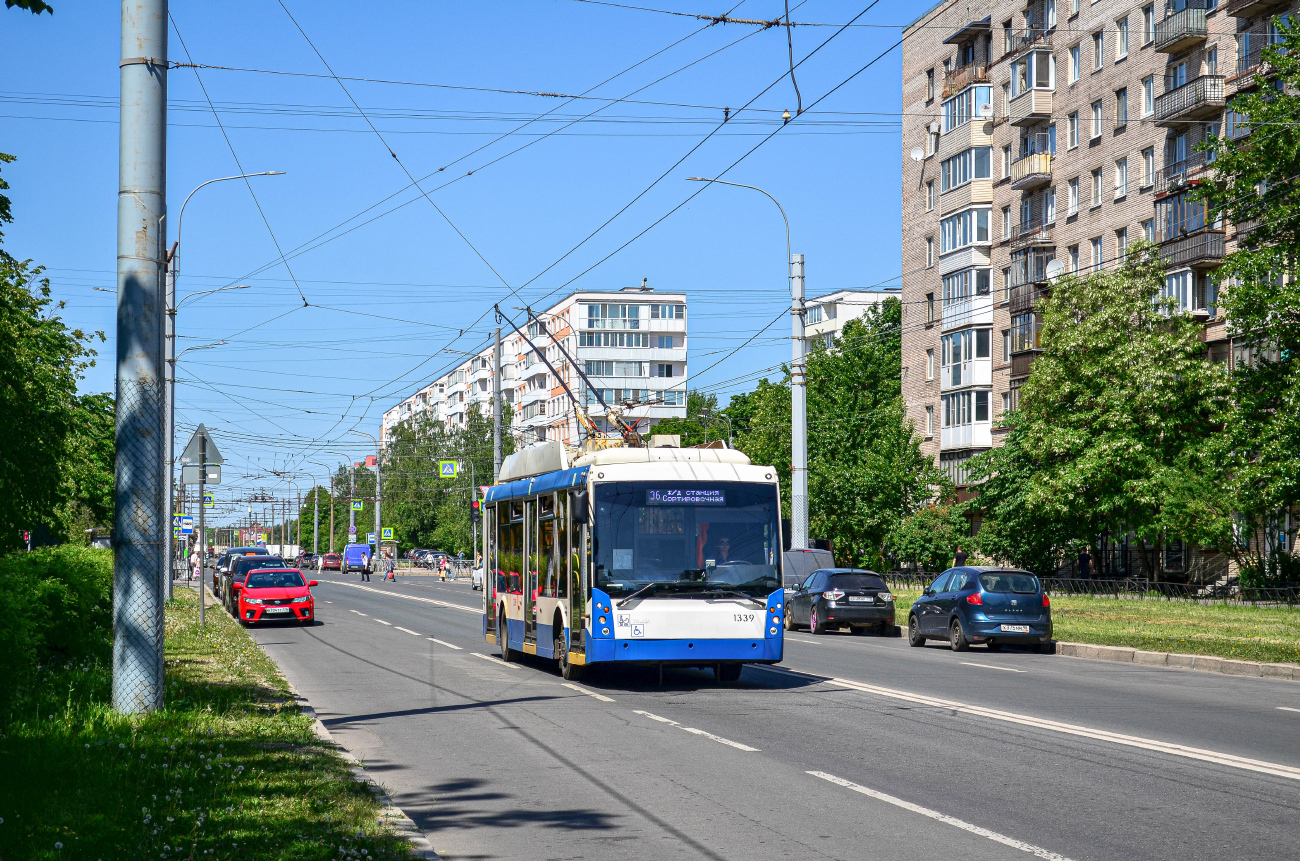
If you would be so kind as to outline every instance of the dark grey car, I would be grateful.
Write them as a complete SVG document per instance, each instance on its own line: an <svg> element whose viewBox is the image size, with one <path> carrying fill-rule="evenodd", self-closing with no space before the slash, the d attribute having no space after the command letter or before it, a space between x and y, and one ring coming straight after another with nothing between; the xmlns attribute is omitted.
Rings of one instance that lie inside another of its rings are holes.
<svg viewBox="0 0 1300 861"><path fill-rule="evenodd" d="M863 634L873 630L885 636L897 636L900 632L895 623L894 597L881 577L874 572L861 569L832 568L816 570L787 594L786 630L807 626L813 634L821 634L830 629L849 627L854 633Z"/></svg>

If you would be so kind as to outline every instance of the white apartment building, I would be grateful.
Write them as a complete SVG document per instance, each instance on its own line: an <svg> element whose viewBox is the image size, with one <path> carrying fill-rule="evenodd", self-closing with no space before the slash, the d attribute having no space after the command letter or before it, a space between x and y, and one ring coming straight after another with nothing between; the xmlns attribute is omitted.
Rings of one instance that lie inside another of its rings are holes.
<svg viewBox="0 0 1300 861"><path fill-rule="evenodd" d="M805 300L805 347L810 350L818 342L829 348L849 321L860 318L866 314L868 309L890 298L901 298L901 287L888 287L871 290L842 290Z"/></svg>
<svg viewBox="0 0 1300 861"><path fill-rule="evenodd" d="M517 334L506 326L502 335L502 394L514 410L513 431L521 446L548 439L576 445L582 437L566 388L573 393L602 432L613 429L601 401L623 410L624 418L644 433L664 418L685 418L687 375L687 336L686 299L683 293L658 293L644 285L615 291L579 291L540 312ZM393 427L425 412L450 427L464 426L470 408L477 404L481 415L491 415L493 347L491 343L385 412L380 433L384 439ZM579 364L582 375L572 366L566 354Z"/></svg>

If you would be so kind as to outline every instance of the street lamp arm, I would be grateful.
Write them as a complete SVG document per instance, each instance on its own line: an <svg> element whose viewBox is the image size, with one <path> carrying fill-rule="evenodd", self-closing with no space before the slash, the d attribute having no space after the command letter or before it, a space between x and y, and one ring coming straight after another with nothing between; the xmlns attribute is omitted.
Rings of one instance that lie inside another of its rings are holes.
<svg viewBox="0 0 1300 861"><path fill-rule="evenodd" d="M187 196L182 204L177 221L177 235L176 244L180 243L185 207L197 191L213 183L238 179L243 179L256 176L284 175L285 171L264 171L262 172L236 175L211 179L202 183L194 188Z"/></svg>
<svg viewBox="0 0 1300 861"><path fill-rule="evenodd" d="M787 251L787 264L791 256L790 230L788 218L783 208L777 199L769 193L761 188L755 186L719 179L714 179L699 177L688 177L688 181L694 181L727 185L754 190L769 198L778 208L785 224Z"/></svg>
<svg viewBox="0 0 1300 861"><path fill-rule="evenodd" d="M206 295L227 290L246 289L250 289L250 285L228 285L223 287L192 293L187 295L180 300L172 311L173 314L188 301L195 298Z"/></svg>

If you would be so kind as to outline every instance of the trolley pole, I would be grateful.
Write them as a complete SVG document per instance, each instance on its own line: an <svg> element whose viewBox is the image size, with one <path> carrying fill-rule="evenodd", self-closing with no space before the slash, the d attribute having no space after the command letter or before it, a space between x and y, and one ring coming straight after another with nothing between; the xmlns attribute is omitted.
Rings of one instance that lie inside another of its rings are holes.
<svg viewBox="0 0 1300 861"><path fill-rule="evenodd" d="M113 614L113 706L120 713L143 713L163 706L163 581L169 572L167 531L172 525L164 520L170 481L165 475L164 331L165 319L165 242L162 225L166 202L167 0L121 0L119 174L117 249L115 483Z"/></svg>
<svg viewBox="0 0 1300 861"><path fill-rule="evenodd" d="M502 392L501 388L502 360L501 333L500 326L494 329L493 372L493 395L492 408L493 430L493 483L498 482L502 463Z"/></svg>

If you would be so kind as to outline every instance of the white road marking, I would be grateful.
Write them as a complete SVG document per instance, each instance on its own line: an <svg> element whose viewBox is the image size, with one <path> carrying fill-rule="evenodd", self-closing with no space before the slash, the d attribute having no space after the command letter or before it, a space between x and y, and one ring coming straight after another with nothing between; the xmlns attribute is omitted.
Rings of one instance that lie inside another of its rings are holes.
<svg viewBox="0 0 1300 861"><path fill-rule="evenodd" d="M394 626L396 630L417 636L421 636L421 634L417 632L398 626Z"/></svg>
<svg viewBox="0 0 1300 861"><path fill-rule="evenodd" d="M345 583L333 581L321 581L329 584L349 587L384 595L428 603L444 607L472 613L478 615L482 615L482 607L468 607L464 605L411 595L406 595L385 590L381 590L352 583Z"/></svg>
<svg viewBox="0 0 1300 861"><path fill-rule="evenodd" d="M430 637L426 637L426 639L436 643L454 650L462 650L462 648L458 646L452 644L435 638Z"/></svg>
<svg viewBox="0 0 1300 861"><path fill-rule="evenodd" d="M947 700L862 683L850 680L834 678L826 681L842 687L889 698L906 701L1022 725L1133 747L1300 781L1300 768L1162 741L1107 731Z"/></svg>
<svg viewBox="0 0 1300 861"><path fill-rule="evenodd" d="M504 667L511 669L518 669L517 665L503 661L499 658L475 652L471 652L470 655L487 660Z"/></svg>
<svg viewBox="0 0 1300 861"><path fill-rule="evenodd" d="M376 618L373 620L387 626L392 626L392 624L386 621Z"/></svg>
<svg viewBox="0 0 1300 861"><path fill-rule="evenodd" d="M330 604L334 603L332 601L326 600L325 599L324 603Z"/></svg>
<svg viewBox="0 0 1300 861"><path fill-rule="evenodd" d="M1300 708L1282 707L1276 707L1280 710L1283 710L1291 712L1296 712L1300 713Z"/></svg>
<svg viewBox="0 0 1300 861"><path fill-rule="evenodd" d="M1018 673L1023 673L1028 672L1025 670L1012 668L973 662L968 662L962 661L961 664L968 666L978 667Z"/></svg>
<svg viewBox="0 0 1300 861"><path fill-rule="evenodd" d="M807 644L818 645L822 645L822 643L818 641L808 640L792 637L787 634L785 637L786 640Z"/></svg>
<svg viewBox="0 0 1300 861"><path fill-rule="evenodd" d="M363 617L367 615L367 614L362 613L353 609L350 609L349 612L352 612Z"/></svg>
<svg viewBox="0 0 1300 861"><path fill-rule="evenodd" d="M1051 851L1004 835L881 792L864 787L839 777L818 771L807 771L808 774L870 797L950 825L968 832L1051 861L1070 861L1066 857Z"/></svg>
<svg viewBox="0 0 1300 861"><path fill-rule="evenodd" d="M642 715L656 721L664 723L690 733L708 738L722 744L741 750L749 752L760 752L759 749L730 740L696 728L682 726L678 722L641 710L634 710L634 713Z"/></svg>
<svg viewBox="0 0 1300 861"><path fill-rule="evenodd" d="M614 702L614 699L594 692L572 683L562 683L562 686L587 695L603 702Z"/></svg>

